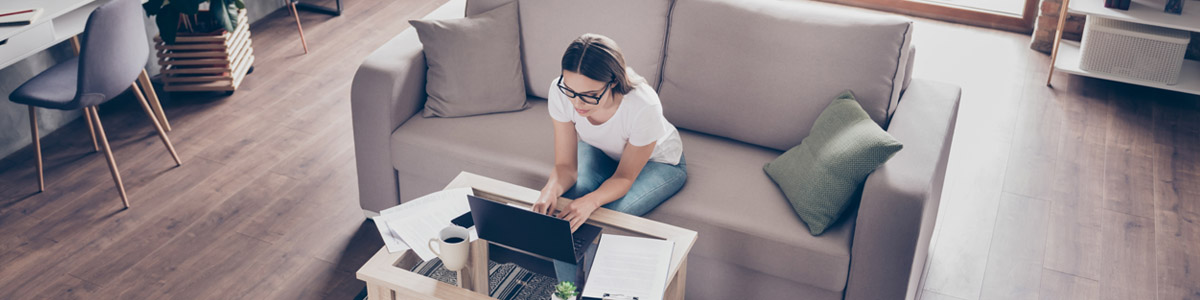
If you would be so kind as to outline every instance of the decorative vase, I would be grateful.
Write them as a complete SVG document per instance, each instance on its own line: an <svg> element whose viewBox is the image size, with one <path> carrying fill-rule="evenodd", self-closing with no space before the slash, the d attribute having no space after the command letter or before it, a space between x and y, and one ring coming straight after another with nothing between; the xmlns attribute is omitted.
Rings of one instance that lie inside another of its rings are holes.
<svg viewBox="0 0 1200 300"><path fill-rule="evenodd" d="M554 300L575 300L579 297L577 296L573 296L569 298L565 299L558 297L556 294L552 293L550 297Z"/></svg>

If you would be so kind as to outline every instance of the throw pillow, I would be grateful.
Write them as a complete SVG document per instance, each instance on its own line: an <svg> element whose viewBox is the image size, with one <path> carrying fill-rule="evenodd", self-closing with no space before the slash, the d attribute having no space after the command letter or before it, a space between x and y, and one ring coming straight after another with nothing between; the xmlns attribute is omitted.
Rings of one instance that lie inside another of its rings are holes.
<svg viewBox="0 0 1200 300"><path fill-rule="evenodd" d="M819 235L829 228L852 202L852 197L865 180L866 176L902 149L902 144L879 127L863 109L850 91L845 91L826 107L816 120L809 135L799 144L764 166L764 171L781 189L797 213L808 226L812 235Z"/></svg>
<svg viewBox="0 0 1200 300"><path fill-rule="evenodd" d="M416 30L423 47L428 68L426 90L428 95L423 116L456 117L521 110L527 106L519 44L518 5L515 1L484 13L467 18L444 20L414 20L408 21Z"/></svg>

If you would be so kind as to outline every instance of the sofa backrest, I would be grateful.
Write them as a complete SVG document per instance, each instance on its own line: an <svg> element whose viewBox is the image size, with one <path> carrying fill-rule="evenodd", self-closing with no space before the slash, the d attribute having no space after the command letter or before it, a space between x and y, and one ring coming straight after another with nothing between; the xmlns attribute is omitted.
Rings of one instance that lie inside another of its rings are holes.
<svg viewBox="0 0 1200 300"><path fill-rule="evenodd" d="M518 4L520 13L522 54L527 93L542 98L547 98L551 81L559 76L561 58L568 45L576 38L586 33L602 34L615 40L622 49L627 65L646 78L652 86L657 86L661 68L671 2L666 0L561 1L557 0L520 0ZM515 0L467 0L467 17Z"/></svg>
<svg viewBox="0 0 1200 300"><path fill-rule="evenodd" d="M908 59L912 22L906 18L831 6L827 4L787 1L686 0L676 2L673 9L659 93L667 119L679 127L730 138L779 150L786 150L800 143L824 108L843 90L850 89L874 121L883 126L902 89Z"/></svg>

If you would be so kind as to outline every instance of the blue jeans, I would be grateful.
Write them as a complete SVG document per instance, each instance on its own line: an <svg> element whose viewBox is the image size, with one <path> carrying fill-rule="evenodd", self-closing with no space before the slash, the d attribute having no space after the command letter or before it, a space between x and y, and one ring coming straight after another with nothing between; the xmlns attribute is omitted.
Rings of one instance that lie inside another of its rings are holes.
<svg viewBox="0 0 1200 300"><path fill-rule="evenodd" d="M638 216L644 215L679 191L686 182L686 162L682 154L679 163L674 165L650 161L643 168L626 194L621 198L607 204L602 207ZM581 141L578 144L577 179L575 185L562 196L566 198L576 199L594 191L615 173L619 162L610 158L599 149ZM554 265L558 281L576 281L577 264L555 260Z"/></svg>

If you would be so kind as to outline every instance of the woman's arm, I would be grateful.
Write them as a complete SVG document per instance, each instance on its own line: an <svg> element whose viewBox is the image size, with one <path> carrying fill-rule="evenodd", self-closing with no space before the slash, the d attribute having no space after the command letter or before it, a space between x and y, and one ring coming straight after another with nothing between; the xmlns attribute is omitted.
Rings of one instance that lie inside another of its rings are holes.
<svg viewBox="0 0 1200 300"><path fill-rule="evenodd" d="M554 150L555 164L547 183L542 189L538 202L534 205L533 210L540 213L549 214L553 212L558 198L568 189L575 184L577 177L577 134L574 128L574 124L570 122L562 122L552 119L554 130Z"/></svg>
<svg viewBox="0 0 1200 300"><path fill-rule="evenodd" d="M613 175L594 191L575 200L559 214L559 217L570 221L573 231L583 224L594 210L602 206L625 196L644 167L648 162L653 153L656 143L655 141L643 146L635 146L629 143L626 144L617 168Z"/></svg>

